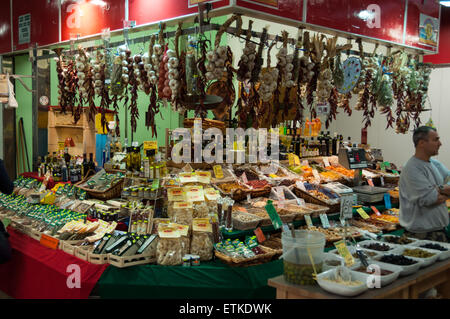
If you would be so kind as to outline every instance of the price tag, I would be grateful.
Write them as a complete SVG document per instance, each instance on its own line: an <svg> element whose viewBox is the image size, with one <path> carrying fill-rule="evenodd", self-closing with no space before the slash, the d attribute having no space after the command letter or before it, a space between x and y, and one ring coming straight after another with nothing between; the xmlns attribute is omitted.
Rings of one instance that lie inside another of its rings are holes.
<svg viewBox="0 0 450 319"><path fill-rule="evenodd" d="M349 219L353 217L353 213L352 209L353 203L353 195L341 195L340 215L341 218L345 218Z"/></svg>
<svg viewBox="0 0 450 319"><path fill-rule="evenodd" d="M59 240L53 237L49 236L45 234L42 234L40 239L40 243L47 248L56 249L58 248Z"/></svg>
<svg viewBox="0 0 450 319"><path fill-rule="evenodd" d="M309 166L309 164L308 160L303 160L301 164L303 166Z"/></svg>
<svg viewBox="0 0 450 319"><path fill-rule="evenodd" d="M371 217L363 210L365 209L359 208L358 207L357 211L362 218L364 219L368 219Z"/></svg>
<svg viewBox="0 0 450 319"><path fill-rule="evenodd" d="M300 160L298 156L294 154L293 157L294 155L294 164L295 166L299 166L300 164Z"/></svg>
<svg viewBox="0 0 450 319"><path fill-rule="evenodd" d="M326 228L330 228L329 220L328 219L327 214L322 213L322 214L319 215L323 228L328 229Z"/></svg>
<svg viewBox="0 0 450 319"><path fill-rule="evenodd" d="M283 224L280 218L280 217L274 207L271 200L268 200L265 209L269 216L275 229L279 229L282 225Z"/></svg>
<svg viewBox="0 0 450 319"><path fill-rule="evenodd" d="M384 196L384 200L386 209L391 209L392 207L391 202L390 195L389 193L385 193Z"/></svg>
<svg viewBox="0 0 450 319"><path fill-rule="evenodd" d="M384 186L385 185L384 181L384 177L382 176L380 176L381 186Z"/></svg>
<svg viewBox="0 0 450 319"><path fill-rule="evenodd" d="M248 183L248 180L245 172L244 172L241 177L242 177L243 182L246 184Z"/></svg>
<svg viewBox="0 0 450 319"><path fill-rule="evenodd" d="M260 227L259 227L255 229L254 232L259 243L263 243L266 239Z"/></svg>
<svg viewBox="0 0 450 319"><path fill-rule="evenodd" d="M377 216L381 216L380 212L378 210L375 206L371 206L371 208Z"/></svg>
<svg viewBox="0 0 450 319"><path fill-rule="evenodd" d="M374 187L374 184L372 179L370 178L367 180L369 185L372 187Z"/></svg>
<svg viewBox="0 0 450 319"><path fill-rule="evenodd" d="M221 165L215 165L214 167L213 165L214 174L216 178L216 179L220 179L224 178L223 171Z"/></svg>
<svg viewBox="0 0 450 319"><path fill-rule="evenodd" d="M304 182L298 181L296 182L296 186L300 189L304 191L306 191L306 189L303 183Z"/></svg>
<svg viewBox="0 0 450 319"><path fill-rule="evenodd" d="M312 224L311 216L309 215L305 215L304 217L308 228L313 227L313 222Z"/></svg>
<svg viewBox="0 0 450 319"><path fill-rule="evenodd" d="M344 258L346 266L349 267L353 265L354 263L354 259L352 255L350 253L347 246L346 245L344 240L340 240L342 241L335 242L334 244L340 255Z"/></svg>
<svg viewBox="0 0 450 319"><path fill-rule="evenodd" d="M144 141L143 144L144 150L149 150L153 149L157 150L158 149L157 142L158 141Z"/></svg>
<svg viewBox="0 0 450 319"><path fill-rule="evenodd" d="M328 157L323 157L323 160L325 167L329 167L330 165Z"/></svg>

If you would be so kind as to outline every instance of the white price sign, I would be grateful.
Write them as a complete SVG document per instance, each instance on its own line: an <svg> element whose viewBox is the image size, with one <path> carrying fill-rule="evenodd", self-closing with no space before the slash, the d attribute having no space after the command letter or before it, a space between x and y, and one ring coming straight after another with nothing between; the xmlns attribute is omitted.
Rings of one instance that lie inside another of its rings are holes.
<svg viewBox="0 0 450 319"><path fill-rule="evenodd" d="M352 194L341 195L340 217L340 218L350 219L353 217L352 208L354 199Z"/></svg>

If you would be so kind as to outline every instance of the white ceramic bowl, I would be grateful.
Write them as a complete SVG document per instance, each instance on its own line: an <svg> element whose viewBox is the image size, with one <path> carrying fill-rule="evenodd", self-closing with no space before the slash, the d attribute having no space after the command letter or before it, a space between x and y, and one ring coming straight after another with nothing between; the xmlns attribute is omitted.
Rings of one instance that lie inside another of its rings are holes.
<svg viewBox="0 0 450 319"><path fill-rule="evenodd" d="M394 265L402 268L402 270L400 274L400 276L404 276L412 274L418 271L422 265L424 261L418 258L412 257L406 257L413 260L417 262L416 263L411 265L398 265L385 262L382 262L380 259L384 256L379 256L381 257L377 257L377 261L380 265L385 264L390 265ZM395 254L391 253L391 254L396 255L401 255L399 254Z"/></svg>
<svg viewBox="0 0 450 319"><path fill-rule="evenodd" d="M392 253L392 252L395 248L399 246L399 245L389 243L381 241L371 240L365 240L358 243L360 247L360 248L371 251L379 253L381 255L388 254ZM381 244L389 246L391 248L387 251L383 251L366 248L365 246L371 244Z"/></svg>
<svg viewBox="0 0 450 319"><path fill-rule="evenodd" d="M420 246L431 243L432 244L437 244L441 246L442 247L447 248L447 251L443 251L437 250L434 251L440 252L438 259L439 260L445 260L449 258L450 256L450 244L448 243L439 242L428 240L419 240L410 245L412 246L419 247L425 249L427 249Z"/></svg>
<svg viewBox="0 0 450 319"><path fill-rule="evenodd" d="M440 252L440 251L433 250L425 248L412 246L408 245L404 245L406 246L401 246L394 249L393 253L396 254L402 255L405 249L420 249L434 254L434 256L426 258L413 257L409 256L404 256L409 258L422 260L423 262L421 265L422 268L430 265L434 263L438 259Z"/></svg>
<svg viewBox="0 0 450 319"><path fill-rule="evenodd" d="M351 279L353 281L361 281L361 284L356 286L350 286L333 282L323 278L330 278L334 279L336 269L331 269L317 275L317 281L320 287L325 290L331 293L344 296L355 296L360 294L369 289L366 282L366 277L363 273L352 271L350 269Z"/></svg>
<svg viewBox="0 0 450 319"><path fill-rule="evenodd" d="M401 244L391 243L386 241L386 243L402 246L405 245L411 245L416 242L418 241L418 239L409 237L405 237L412 242L408 243L409 244ZM385 238L395 237L399 238L402 236L389 235L385 235L381 237L384 239Z"/></svg>
<svg viewBox="0 0 450 319"><path fill-rule="evenodd" d="M391 271L392 273L387 275L381 276L380 277L380 283L382 287L386 286L396 280L399 276L403 269L401 266L394 265L392 264L384 263L377 261L370 261L368 266L372 265L376 265L380 267L381 269ZM362 265L360 261L354 265L349 269L355 270L355 271ZM372 275L375 275L375 273L370 274L361 272L363 274L367 276L367 278Z"/></svg>

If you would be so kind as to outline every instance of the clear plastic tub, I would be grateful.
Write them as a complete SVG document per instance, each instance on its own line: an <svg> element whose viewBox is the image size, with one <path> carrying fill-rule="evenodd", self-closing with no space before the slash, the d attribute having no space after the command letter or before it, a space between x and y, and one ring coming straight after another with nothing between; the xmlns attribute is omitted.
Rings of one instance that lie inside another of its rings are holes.
<svg viewBox="0 0 450 319"><path fill-rule="evenodd" d="M291 232L283 232L282 237L284 273L285 280L293 284L306 285L312 285L316 284L313 274L322 272L322 267L324 255L324 249L326 241L325 235L319 232L304 230L295 230L295 238L293 238Z"/></svg>

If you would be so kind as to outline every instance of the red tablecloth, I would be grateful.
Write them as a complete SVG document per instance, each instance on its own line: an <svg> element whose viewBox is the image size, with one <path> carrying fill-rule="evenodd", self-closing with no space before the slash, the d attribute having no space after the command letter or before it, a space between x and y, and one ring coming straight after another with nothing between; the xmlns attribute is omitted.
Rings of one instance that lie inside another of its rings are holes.
<svg viewBox="0 0 450 319"><path fill-rule="evenodd" d="M110 265L95 265L77 258L66 253L61 250L55 250L42 246L39 242L20 232L8 226L9 238L13 251L11 260L4 264L0 265L0 289L11 297L19 299L83 299L88 298L92 290L104 271ZM69 288L68 283L73 285L76 281L74 275L78 272L73 270L77 268L79 265L80 277L80 287Z"/></svg>

